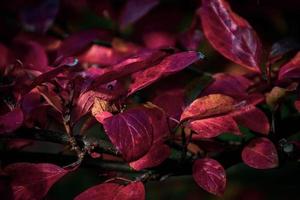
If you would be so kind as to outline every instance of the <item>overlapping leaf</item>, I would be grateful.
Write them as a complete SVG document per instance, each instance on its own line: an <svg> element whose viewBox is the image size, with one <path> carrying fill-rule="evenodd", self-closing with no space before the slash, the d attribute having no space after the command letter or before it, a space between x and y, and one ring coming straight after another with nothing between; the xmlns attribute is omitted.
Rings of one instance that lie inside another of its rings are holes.
<svg viewBox="0 0 300 200"><path fill-rule="evenodd" d="M132 82L130 86L129 87L129 95L137 91L146 87L161 78L177 72L180 71L202 58L202 54L192 51L186 51L188 52L184 52L176 53L163 59L159 64L148 68L142 71L137 72L132 75Z"/></svg>
<svg viewBox="0 0 300 200"><path fill-rule="evenodd" d="M202 26L205 35L208 40L213 47L224 56L236 63L248 68L256 72L260 72L260 65L262 53L262 46L260 41L254 30L246 20L239 16L231 10L230 6L226 0L203 0L202 5L199 11L199 14L201 18Z"/></svg>
<svg viewBox="0 0 300 200"><path fill-rule="evenodd" d="M189 121L187 126L197 133L197 134L192 137L197 138L208 138L215 137L225 132L230 132L239 135L241 134L238 127L238 123L254 131L264 134L268 134L270 129L268 120L264 113L257 108L249 102L245 101L237 102L232 98L228 96L219 94L211 94L197 99L185 109L181 116L181 121ZM259 119L261 123L257 123L257 119Z"/></svg>

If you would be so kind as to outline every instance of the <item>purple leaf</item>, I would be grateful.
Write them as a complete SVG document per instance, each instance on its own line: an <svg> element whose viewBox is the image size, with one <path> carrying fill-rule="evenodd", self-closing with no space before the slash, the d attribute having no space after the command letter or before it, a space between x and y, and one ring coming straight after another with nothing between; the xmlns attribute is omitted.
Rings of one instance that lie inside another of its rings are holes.
<svg viewBox="0 0 300 200"><path fill-rule="evenodd" d="M251 140L249 144L245 147L244 148L242 152L242 158L245 164L246 164L251 167L258 169L267 169L274 168L278 166L278 157L276 149L274 145L269 139L265 138L257 138L252 140Z"/></svg>
<svg viewBox="0 0 300 200"><path fill-rule="evenodd" d="M201 8L199 10L199 14L201 18L202 26L205 35L208 40L212 46L224 56L229 59L236 63L241 65L253 71L260 72L260 65L262 53L262 46L260 41L254 30L251 26L246 20L239 16L231 10L230 6L227 1L223 0L203 0Z"/></svg>
<svg viewBox="0 0 300 200"><path fill-rule="evenodd" d="M13 195L15 200L26 200L39 199L43 199L49 190L52 186L54 184L61 178L69 172L64 169L52 164L43 163L39 164L23 163L15 163L17 164L12 164L5 167L4 171L10 176Z"/></svg>
<svg viewBox="0 0 300 200"><path fill-rule="evenodd" d="M0 116L0 134L5 133L13 132L14 131L19 128L22 124L24 119L22 110L18 108L15 109L5 114Z"/></svg>
<svg viewBox="0 0 300 200"><path fill-rule="evenodd" d="M109 32L101 30L95 30L97 29L93 30L87 30L75 33L66 38L60 46L57 53L57 59L58 61L63 58L73 56L82 51L90 45L91 45L92 41L96 40L97 39L107 41L111 41L110 37L111 37Z"/></svg>
<svg viewBox="0 0 300 200"><path fill-rule="evenodd" d="M203 158L205 159L200 159L196 160L193 166L193 177L197 184L202 188L210 193L211 193L218 196L222 196L225 190L226 184L226 174L224 168L215 160L208 158Z"/></svg>
<svg viewBox="0 0 300 200"><path fill-rule="evenodd" d="M203 96L210 94L222 94L237 98L239 98L243 97L247 95L247 89L252 85L251 81L246 78L242 76L237 76L223 73L219 73L212 76L215 80L200 94Z"/></svg>
<svg viewBox="0 0 300 200"><path fill-rule="evenodd" d="M59 1L57 0L43 0L38 3L39 4L34 4L29 6L22 10L21 14L20 15L21 21L25 29L29 30L29 31L42 33L46 32L53 23L59 9Z"/></svg>
<svg viewBox="0 0 300 200"><path fill-rule="evenodd" d="M132 161L138 159L147 153L151 147L153 140L153 130L148 117L144 110L137 108L135 108L105 119L103 125L107 135L111 141L122 154L124 159L127 161Z"/></svg>
<svg viewBox="0 0 300 200"><path fill-rule="evenodd" d="M157 5L159 4L159 0L128 0L122 12L120 19L120 26L123 28L137 21L146 14Z"/></svg>

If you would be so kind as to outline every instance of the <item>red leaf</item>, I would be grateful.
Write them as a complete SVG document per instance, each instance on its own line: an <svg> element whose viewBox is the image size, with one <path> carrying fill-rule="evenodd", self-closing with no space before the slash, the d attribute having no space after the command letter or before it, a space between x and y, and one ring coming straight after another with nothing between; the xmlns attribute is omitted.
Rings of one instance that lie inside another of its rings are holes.
<svg viewBox="0 0 300 200"><path fill-rule="evenodd" d="M207 118L211 116L213 116L227 113L233 111L235 102L234 99L228 96L219 94L213 94L203 97L199 98L192 102L184 111L181 116L181 121L186 120L192 118L196 118L200 119Z"/></svg>
<svg viewBox="0 0 300 200"><path fill-rule="evenodd" d="M279 80L286 79L300 78L300 52L298 52L294 58L290 60L290 61L281 67L279 73L278 78Z"/></svg>
<svg viewBox="0 0 300 200"><path fill-rule="evenodd" d="M186 52L182 52L174 54L165 58L157 65L155 65L142 71L137 72L132 75L132 82L130 86L129 87L129 95L148 86L156 81L161 78L177 72L182 70L187 67L201 58L201 54L197 54L199 53L192 51L188 51Z"/></svg>
<svg viewBox="0 0 300 200"><path fill-rule="evenodd" d="M196 182L200 187L209 192L215 195L222 196L225 190L226 184L226 174L224 168L215 160L208 158L203 158L205 159L200 159L196 160L193 166L193 177Z"/></svg>
<svg viewBox="0 0 300 200"><path fill-rule="evenodd" d="M142 109L137 108L135 109L131 109L119 114L109 118L105 119L103 125L106 132L111 141L122 154L126 161L130 161L137 160L148 152L151 147L153 140L153 130L147 115Z"/></svg>
<svg viewBox="0 0 300 200"><path fill-rule="evenodd" d="M143 35L143 42L144 42L146 47L152 49L166 48L170 47L174 47L176 43L176 41L175 37L171 33L160 31L150 31L152 32L148 32Z"/></svg>
<svg viewBox="0 0 300 200"><path fill-rule="evenodd" d="M0 134L5 133L13 132L14 131L19 128L22 124L24 119L22 110L18 108L17 108L12 111L0 116Z"/></svg>
<svg viewBox="0 0 300 200"><path fill-rule="evenodd" d="M169 147L167 145L163 144L156 144L154 145L153 145L149 151L149 152L139 159L133 162L130 162L130 166L134 169L136 170L140 170L157 166L162 163L162 162L168 158L171 152Z"/></svg>
<svg viewBox="0 0 300 200"><path fill-rule="evenodd" d="M67 173L67 171L55 165L51 164L43 163L39 164L23 163L12 164L7 166L4 170L11 178L11 182L13 194L15 200L26 200L39 199L43 199L51 187L55 183L62 177Z"/></svg>
<svg viewBox="0 0 300 200"><path fill-rule="evenodd" d="M274 145L269 139L265 138L255 138L257 139L253 139L246 147L245 146L242 152L242 158L245 164L246 164L251 167L258 169L266 169L273 168L278 166L278 157L276 149Z"/></svg>
<svg viewBox="0 0 300 200"><path fill-rule="evenodd" d="M145 199L145 190L142 182L134 182L125 186L113 183L106 183L95 186L88 189L77 196L74 200L87 200L91 199L96 200L141 200Z"/></svg>
<svg viewBox="0 0 300 200"><path fill-rule="evenodd" d="M215 137L223 133L228 132L233 133L237 135L241 135L241 134L238 127L236 123L232 118L233 117L228 116L224 116L198 120L193 121L187 126L197 133L196 135L193 135L193 139L195 139L210 138Z"/></svg>
<svg viewBox="0 0 300 200"><path fill-rule="evenodd" d="M202 0L202 6L199 11L199 14L201 18L202 26L205 35L208 40L214 48L222 54L222 55L236 63L255 71L260 72L260 66L262 51L261 43L258 37L253 29L247 21L232 11L229 4L224 0Z"/></svg>
<svg viewBox="0 0 300 200"><path fill-rule="evenodd" d="M262 133L262 134L266 135L269 133L270 129L270 127L268 119L264 113L260 110L254 106L250 105L251 106L245 106L245 108L243 108L231 114L236 121L238 123L256 132Z"/></svg>
<svg viewBox="0 0 300 200"><path fill-rule="evenodd" d="M145 15L153 8L157 5L159 4L159 0L128 0L125 6L121 15L120 22L120 26L123 28L137 21Z"/></svg>

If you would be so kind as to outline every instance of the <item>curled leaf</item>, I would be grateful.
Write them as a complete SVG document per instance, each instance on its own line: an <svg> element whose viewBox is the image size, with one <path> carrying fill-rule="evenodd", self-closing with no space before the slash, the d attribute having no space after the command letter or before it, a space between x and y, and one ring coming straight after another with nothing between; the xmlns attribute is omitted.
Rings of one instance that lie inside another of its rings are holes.
<svg viewBox="0 0 300 200"><path fill-rule="evenodd" d="M245 67L256 72L260 72L260 65L262 53L262 46L260 41L254 30L251 26L246 20L239 16L231 10L230 6L226 0L203 0L201 8L199 10L199 14L201 18L202 26L205 35L208 40L212 46L224 56L232 61Z"/></svg>
<svg viewBox="0 0 300 200"><path fill-rule="evenodd" d="M200 187L209 192L213 194L218 196L222 196L225 190L226 184L226 176L224 168L217 161L213 159L207 158L203 158L205 159L200 159L196 160L193 166L193 177L196 182Z"/></svg>

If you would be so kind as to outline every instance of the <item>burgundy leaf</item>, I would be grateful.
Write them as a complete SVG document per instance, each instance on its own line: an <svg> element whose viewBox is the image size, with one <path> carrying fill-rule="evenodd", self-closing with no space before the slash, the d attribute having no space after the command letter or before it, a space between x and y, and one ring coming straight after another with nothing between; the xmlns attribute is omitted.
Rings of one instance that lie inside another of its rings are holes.
<svg viewBox="0 0 300 200"><path fill-rule="evenodd" d="M51 164L43 163L39 164L23 163L12 164L7 166L4 170L11 178L11 183L13 194L15 200L26 200L39 199L43 199L49 190L52 186L54 184L68 172L65 170L55 165Z"/></svg>
<svg viewBox="0 0 300 200"><path fill-rule="evenodd" d="M268 119L264 113L260 110L254 106L250 105L249 106L245 106L245 108L243 108L233 113L232 114L233 118L235 119L237 123L242 125L256 132L266 135L269 133L270 129L270 127Z"/></svg>
<svg viewBox="0 0 300 200"><path fill-rule="evenodd" d="M177 72L180 71L202 58L202 54L192 51L188 51L186 52L182 52L174 54L163 59L159 64L146 69L142 71L137 72L132 75L132 82L130 86L129 87L129 95L151 84L161 78Z"/></svg>
<svg viewBox="0 0 300 200"><path fill-rule="evenodd" d="M66 38L60 46L57 53L57 59L59 60L63 58L71 56L75 56L75 55L89 46L92 42L93 41L97 39L107 41L111 41L110 37L111 37L109 32L101 30L95 30L87 30L75 33L70 36Z"/></svg>
<svg viewBox="0 0 300 200"><path fill-rule="evenodd" d="M262 46L260 41L254 30L246 20L239 16L231 10L230 6L227 1L223 0L203 0L202 5L199 11L199 14L201 18L202 26L204 33L206 37L213 47L223 55L234 62L257 72L260 72L260 65L262 53Z"/></svg>
<svg viewBox="0 0 300 200"><path fill-rule="evenodd" d="M14 50L16 59L20 60L20 61L26 69L30 69L35 70L41 72L45 72L49 69L48 64L48 60L47 55L44 48L38 43L33 41L27 40L18 39L14 41Z"/></svg>
<svg viewBox="0 0 300 200"><path fill-rule="evenodd" d="M141 170L147 168L149 168L157 166L162 163L162 162L168 158L171 152L169 147L167 145L163 144L155 144L157 145L153 145L149 151L149 152L139 159L130 163L130 165L133 169L137 170Z"/></svg>
<svg viewBox="0 0 300 200"><path fill-rule="evenodd" d="M4 45L0 43L0 56L1 54L0 61L0 72L4 70L7 66L7 65L11 64L13 56L11 51Z"/></svg>
<svg viewBox="0 0 300 200"><path fill-rule="evenodd" d="M37 90L38 89L33 89L28 93L23 96L21 102L21 106L24 113L28 114L32 111L37 107L40 105L40 98L41 96Z"/></svg>
<svg viewBox="0 0 300 200"><path fill-rule="evenodd" d="M6 142L6 147L10 150L19 150L30 145L34 143L34 141L33 140L23 139L13 139Z"/></svg>
<svg viewBox="0 0 300 200"><path fill-rule="evenodd" d="M39 4L34 4L27 7L22 11L20 16L22 24L23 24L24 28L30 31L43 33L47 31L48 29L52 24L55 18L59 8L59 1L57 0L43 0L38 3Z"/></svg>
<svg viewBox="0 0 300 200"><path fill-rule="evenodd" d="M122 154L126 161L130 161L137 160L148 152L151 147L153 140L153 130L148 117L144 110L137 108L131 109L119 114L109 118L105 119L103 125L106 132L111 141Z"/></svg>
<svg viewBox="0 0 300 200"><path fill-rule="evenodd" d="M120 18L120 26L123 28L135 22L145 15L153 8L157 5L159 4L159 0L128 0L124 8Z"/></svg>
<svg viewBox="0 0 300 200"><path fill-rule="evenodd" d="M102 184L94 186L86 190L74 198L74 200L87 200L91 199L96 200L113 200L116 194L122 187L124 186L113 183L104 183L106 184Z"/></svg>
<svg viewBox="0 0 300 200"><path fill-rule="evenodd" d="M0 134L5 133L13 132L14 131L19 128L22 124L24 119L22 110L18 108L15 109L5 114L0 116Z"/></svg>
<svg viewBox="0 0 300 200"><path fill-rule="evenodd" d="M196 160L193 166L193 177L196 182L200 187L209 192L213 194L218 196L222 196L225 190L226 184L226 174L224 168L215 160L208 158L202 158L204 159L200 159Z"/></svg>
<svg viewBox="0 0 300 200"><path fill-rule="evenodd" d="M185 103L185 92L183 89L177 88L173 88L175 89L166 89L168 90L159 91L157 95L152 101L154 104L160 107L165 111L168 116L178 120L180 119L180 116L184 109Z"/></svg>
<svg viewBox="0 0 300 200"><path fill-rule="evenodd" d="M300 100L296 100L294 103L294 105L297 111L300 112Z"/></svg>
<svg viewBox="0 0 300 200"><path fill-rule="evenodd" d="M71 69L77 65L78 61L79 60L69 57L64 59L63 59L61 63L55 68L53 68L50 70L40 75L34 79L32 83L28 89L29 91L38 85L40 85L40 84L48 81L54 78L59 74L66 70Z"/></svg>
<svg viewBox="0 0 300 200"><path fill-rule="evenodd" d="M181 116L181 121L186 120L192 118L205 118L216 115L224 114L233 111L235 107L234 106L235 103L234 99L228 96L219 94L214 94L199 98L192 102L184 111Z"/></svg>
<svg viewBox="0 0 300 200"><path fill-rule="evenodd" d="M279 73L278 78L279 80L286 79L300 78L300 52L298 52L294 58L293 58L287 63L281 67Z"/></svg>
<svg viewBox="0 0 300 200"><path fill-rule="evenodd" d="M252 140L251 140L249 144L245 147L244 148L242 152L242 158L245 164L246 164L251 167L258 169L266 169L273 168L278 166L278 157L276 149L274 145L269 139L265 138L257 138Z"/></svg>
<svg viewBox="0 0 300 200"><path fill-rule="evenodd" d="M200 43L204 38L203 33L199 30L198 25L198 21L195 16L194 18L191 25L188 29L188 30L181 34L179 40L182 46L186 48L188 50L197 50L198 46L199 48Z"/></svg>
<svg viewBox="0 0 300 200"><path fill-rule="evenodd" d="M187 126L190 128L197 133L193 135L193 139L197 139L210 138L215 137L223 133L228 132L233 133L237 135L241 135L241 134L238 127L236 122L235 122L231 116L225 116L211 118L198 120L193 121Z"/></svg>
<svg viewBox="0 0 300 200"><path fill-rule="evenodd" d="M246 90L252 85L251 81L246 78L242 76L238 76L222 73L218 73L213 76L215 80L200 94L203 96L210 94L222 94L237 98L239 98L243 97L247 95Z"/></svg>
<svg viewBox="0 0 300 200"><path fill-rule="evenodd" d="M104 72L97 77L95 79L90 89L94 87L96 87L100 85L120 78L126 76L143 69L156 64L167 54L163 52L158 50L145 50L147 51L142 51L131 57L126 59L119 63L110 67L106 68Z"/></svg>
<svg viewBox="0 0 300 200"><path fill-rule="evenodd" d="M43 85L41 86L37 86L37 88L39 92L47 102L50 105L60 113L63 113L64 108L63 105L62 99L51 89L53 88Z"/></svg>

